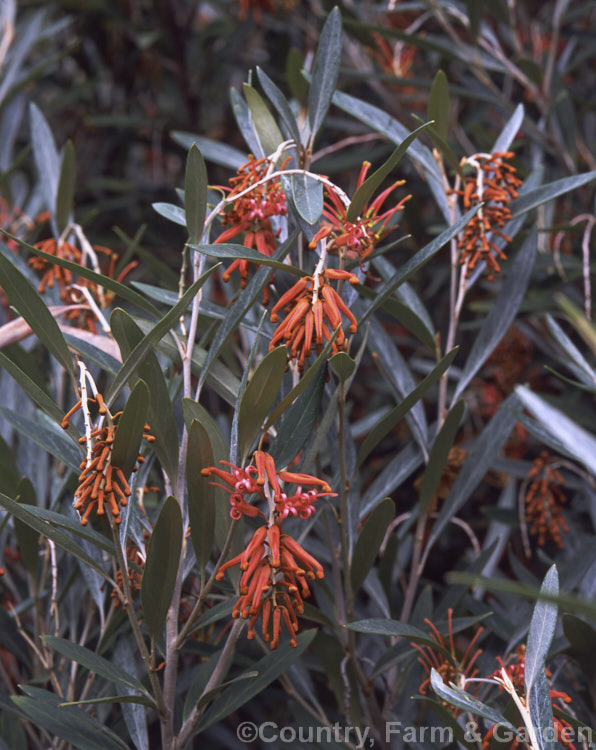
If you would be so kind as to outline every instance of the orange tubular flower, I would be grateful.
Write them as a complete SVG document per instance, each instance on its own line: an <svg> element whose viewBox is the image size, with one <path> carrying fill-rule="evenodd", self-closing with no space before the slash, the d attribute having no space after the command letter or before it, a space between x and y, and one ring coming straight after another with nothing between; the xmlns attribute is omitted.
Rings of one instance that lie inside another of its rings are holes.
<svg viewBox="0 0 596 750"><path fill-rule="evenodd" d="M79 477L78 487L75 493L75 508L81 516L81 524L86 525L92 512L100 516L105 515L105 505L109 509L116 523L120 523L120 507L126 506L131 492L128 482L121 468L113 464L111 459L118 419L122 411L109 418L109 425L102 427L96 427L79 439L79 443L86 444L91 440L91 449L88 457L83 460L80 466L82 471ZM64 417L61 427L68 428L69 419L81 406L80 400ZM87 399L100 405L100 414L107 412L102 397L99 393L96 399ZM145 424L143 438L152 443L156 439L149 432L149 426ZM143 456L139 455L133 471L145 460Z"/></svg>
<svg viewBox="0 0 596 750"><path fill-rule="evenodd" d="M255 248L261 253L269 257L276 251L279 232L273 229L271 218L275 216L285 216L287 212L286 199L278 177L257 186L226 207L222 213L222 233L212 242L215 244L224 243L244 233L243 245L251 250ZM267 158L256 160L251 153L248 162L238 169L237 176L229 180L231 187L219 186L221 190L229 192L228 199L232 199L258 183L265 178L271 165ZM223 280L227 282L235 269L240 271L242 289L246 286L250 262L243 259L236 259L223 274Z"/></svg>
<svg viewBox="0 0 596 750"><path fill-rule="evenodd" d="M474 648L483 630L480 626L477 630L462 656L457 653L454 641L452 625L453 609L448 609L448 643L430 620L424 619L432 631L430 635L441 648L449 650L449 656L429 646L422 647L414 642L410 644L420 652L421 656L418 660L427 674L419 689L421 693L425 695L430 682L430 675L433 667L439 674L445 682L453 682L462 689L466 690L466 680L478 674L478 669L473 667L483 649ZM450 704L443 704L457 716L460 711Z"/></svg>
<svg viewBox="0 0 596 750"><path fill-rule="evenodd" d="M538 536L538 545L543 547L548 539L552 540L560 550L564 547L562 532L568 532L569 528L563 515L562 506L566 503L567 499L561 488L565 480L555 466L555 459L543 451L540 457L534 460L534 464L527 477L531 480L525 499L527 520L530 528L530 533Z"/></svg>
<svg viewBox="0 0 596 750"><path fill-rule="evenodd" d="M461 264L466 266L466 275L470 275L479 259L485 260L489 280L494 279L494 273L501 271L497 259L506 260L506 255L494 242L488 239L488 235L492 233L510 243L512 239L500 231L511 218L509 203L518 196L517 189L523 182L515 175L516 169L503 161L513 158L513 152L496 152L491 155L480 155L466 162L475 166L476 175L467 178L463 190L451 191L463 197L463 209L467 210L480 203L485 203L465 227L458 242Z"/></svg>
<svg viewBox="0 0 596 750"><path fill-rule="evenodd" d="M255 532L245 551L221 566L216 576L216 580L223 580L225 570L238 564L243 573L240 582L240 597L233 608L232 617L250 620L247 636L251 640L255 637L254 626L262 614L262 637L274 650L278 646L283 624L290 637L290 646L297 646L296 634L299 628L297 616L304 612L303 599L311 595L307 580L324 578L323 567L297 543L282 531L281 519L277 518L273 523L259 527Z"/></svg>
<svg viewBox="0 0 596 750"><path fill-rule="evenodd" d="M402 209L405 203L411 196L404 197L392 208L380 214L383 204L394 189L404 184L404 181L397 181L381 193L369 204L364 207L362 216L353 222L347 221L347 208L333 189L326 188L326 200L324 204L323 214L324 220L321 228L315 235L309 246L313 249L322 238L328 237L327 251L345 252L350 260L358 258L362 262L369 256L376 245L390 230L386 229L387 223L396 212ZM363 162L357 184L357 188L363 184L371 165L369 162Z"/></svg>
<svg viewBox="0 0 596 750"><path fill-rule="evenodd" d="M288 347L290 359L296 360L300 370L304 370L305 360L312 353L313 344L319 354L325 342L331 339L333 331L339 327L337 335L332 345L333 353L347 350L347 339L341 327L342 315L350 321L349 332L354 334L357 330L357 321L339 294L330 284L331 280L346 280L353 285L359 284L358 277L347 271L326 268L323 272L313 277L304 277L282 295L271 311L271 320L275 323L279 321L279 311L284 310L285 318L278 326L271 339L270 350L284 342Z"/></svg>

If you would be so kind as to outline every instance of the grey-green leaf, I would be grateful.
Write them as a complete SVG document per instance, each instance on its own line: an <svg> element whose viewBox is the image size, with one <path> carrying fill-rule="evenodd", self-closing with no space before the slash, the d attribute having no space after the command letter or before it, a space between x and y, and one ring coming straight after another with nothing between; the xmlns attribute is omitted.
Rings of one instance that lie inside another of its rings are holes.
<svg viewBox="0 0 596 750"><path fill-rule="evenodd" d="M353 592L355 594L363 584L375 560L390 523L395 516L395 504L391 498L386 498L380 502L367 519L357 539L350 567L350 573Z"/></svg>
<svg viewBox="0 0 596 750"><path fill-rule="evenodd" d="M209 559L213 543L215 527L215 497L214 488L210 483L208 479L202 476L201 469L215 465L214 454L208 430L197 419L193 419L189 430L186 466L186 474L188 494L188 507L191 537L199 569L202 574Z"/></svg>
<svg viewBox="0 0 596 750"><path fill-rule="evenodd" d="M441 139L447 140L449 128L449 92L447 78L443 70L439 70L436 74L433 80L430 91L428 106L428 120L435 120L435 127Z"/></svg>
<svg viewBox="0 0 596 750"><path fill-rule="evenodd" d="M182 544L182 516L179 504L174 497L169 496L163 504L148 544L146 561L141 584L141 603L146 627L152 639L156 638L162 630L173 593L179 564Z"/></svg>
<svg viewBox="0 0 596 750"><path fill-rule="evenodd" d="M61 158L59 179L56 194L55 217L56 227L59 234L61 234L70 222L72 213L74 199L76 178L76 160L74 148L72 143L69 139L64 147Z"/></svg>
<svg viewBox="0 0 596 750"><path fill-rule="evenodd" d="M138 380L128 398L121 415L118 420L111 457L111 463L122 470L126 478L131 474L135 465L139 451L139 447L144 431L150 399L149 389L143 380Z"/></svg>
<svg viewBox="0 0 596 750"><path fill-rule="evenodd" d="M297 210L300 215L308 224L313 225L320 219L323 209L323 186L320 181L306 175L298 174L292 176L291 180L293 200Z"/></svg>
<svg viewBox="0 0 596 750"><path fill-rule="evenodd" d="M544 672L546 659L554 634L557 618L557 604L551 601L538 600L535 605L528 635L525 662L525 683L526 695L530 695L535 682L540 674ZM553 564L545 576L541 588L541 594L547 594L555 597L559 592L557 567Z"/></svg>
<svg viewBox="0 0 596 750"><path fill-rule="evenodd" d="M186 164L184 198L185 216L190 242L199 243L202 235L206 212L207 204L208 177L204 159L197 145L193 143L189 151Z"/></svg>
<svg viewBox="0 0 596 750"><path fill-rule="evenodd" d="M311 128L311 141L313 141L324 121L337 83L341 56L342 26L340 11L336 6L329 15L321 33L319 44L315 58L309 95L309 121Z"/></svg>

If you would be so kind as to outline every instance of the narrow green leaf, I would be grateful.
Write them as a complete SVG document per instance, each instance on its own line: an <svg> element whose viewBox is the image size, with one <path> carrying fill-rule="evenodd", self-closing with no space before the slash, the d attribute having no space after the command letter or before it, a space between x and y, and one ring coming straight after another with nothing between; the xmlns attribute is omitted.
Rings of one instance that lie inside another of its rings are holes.
<svg viewBox="0 0 596 750"><path fill-rule="evenodd" d="M188 495L188 508L191 538L200 572L202 576L210 556L213 544L215 527L215 489L207 478L201 475L201 469L215 465L215 459L208 429L195 418L191 423L188 433L188 444L186 466L186 475Z"/></svg>
<svg viewBox="0 0 596 750"><path fill-rule="evenodd" d="M569 364L574 364L576 368L571 371L580 376L584 386L588 386L593 387L596 383L596 373L582 354L551 315L547 315L546 319L549 330L563 350L569 362Z"/></svg>
<svg viewBox="0 0 596 750"><path fill-rule="evenodd" d="M182 544L182 516L179 504L174 497L169 496L163 504L149 541L146 561L141 584L141 602L145 624L153 641L159 635L164 624L173 593L180 559Z"/></svg>
<svg viewBox="0 0 596 750"><path fill-rule="evenodd" d="M62 234L70 222L73 206L75 190L76 174L76 161L74 147L69 139L63 149L60 166L60 171L57 189L54 215L58 234Z"/></svg>
<svg viewBox="0 0 596 750"><path fill-rule="evenodd" d="M238 434L239 452L241 456L246 457L254 441L261 431L262 425L278 395L287 362L287 348L283 345L275 348L265 356L250 379L241 400L238 415Z"/></svg>
<svg viewBox="0 0 596 750"><path fill-rule="evenodd" d="M246 83L243 86L243 92L251 114L253 126L265 154L270 155L275 152L284 139L273 117L259 93L251 86Z"/></svg>
<svg viewBox="0 0 596 750"><path fill-rule="evenodd" d="M390 297L397 287L403 283L426 263L448 242L462 230L476 213L480 206L475 206L463 215L457 222L447 229L407 261L384 286L361 318L359 325L363 324L370 315Z"/></svg>
<svg viewBox="0 0 596 750"><path fill-rule="evenodd" d="M567 453L583 464L591 473L596 473L596 437L582 428L561 411L552 406L546 401L532 392L526 386L516 386L515 391L525 409L531 412L548 434L552 435L555 440L562 444Z"/></svg>
<svg viewBox="0 0 596 750"><path fill-rule="evenodd" d="M424 646L427 646L449 658L449 651L436 642L437 641L424 631L412 625L393 620L380 618L371 618L349 623L345 626L349 629L357 632L374 635L380 635L394 637L400 637Z"/></svg>
<svg viewBox="0 0 596 750"><path fill-rule="evenodd" d="M322 125L330 105L337 82L341 57L342 31L342 23L339 9L335 7L330 13L322 30L314 64L309 94L309 121L311 129L311 143Z"/></svg>
<svg viewBox="0 0 596 750"><path fill-rule="evenodd" d="M184 208L167 202L154 202L152 207L159 215L176 224L183 227L187 227L187 220Z"/></svg>
<svg viewBox="0 0 596 750"><path fill-rule="evenodd" d="M526 695L530 695L535 682L540 674L544 672L546 659L554 634L557 618L557 605L550 601L538 600L535 605L528 635L525 662L525 685ZM542 594L556 596L559 591L557 567L553 564L545 576L540 590Z"/></svg>
<svg viewBox="0 0 596 750"><path fill-rule="evenodd" d="M460 161L451 147L448 143L438 132L434 124L428 129L427 133L436 149L444 156L452 170L463 178L463 170L460 164ZM412 113L412 117L417 123L422 123L423 119Z"/></svg>
<svg viewBox="0 0 596 750"><path fill-rule="evenodd" d="M476 42L477 40L480 24L484 7L485 0L465 0L470 30L473 41Z"/></svg>
<svg viewBox="0 0 596 750"><path fill-rule="evenodd" d="M39 534L31 527L19 519L15 517L14 522L15 533L19 550L25 567L32 577L35 579L37 573L39 561ZM22 477L17 487L16 500L19 504L37 507L37 501L34 486L28 477Z"/></svg>
<svg viewBox="0 0 596 750"><path fill-rule="evenodd" d="M150 399L149 389L143 380L138 380L128 398L122 413L118 420L111 457L111 463L122 470L125 477L130 476L136 463L140 444L144 431Z"/></svg>
<svg viewBox="0 0 596 750"><path fill-rule="evenodd" d="M64 529L88 542L97 548L105 551L111 556L115 556L114 546L109 538L103 534L95 530L88 525L84 526L72 516L67 516L51 510L34 506L28 506L29 512L41 520L49 522L54 527L58 527Z"/></svg>
<svg viewBox="0 0 596 750"><path fill-rule="evenodd" d="M498 294L476 338L464 367L453 397L453 402L461 395L474 376L496 347L512 323L526 292L536 256L537 248L537 233L534 227L517 254L510 268Z"/></svg>
<svg viewBox="0 0 596 750"><path fill-rule="evenodd" d="M8 357L4 353L0 352L0 367L8 373L18 384L25 392L32 402L41 408L48 416L61 423L63 412L55 403L53 399L18 366Z"/></svg>
<svg viewBox="0 0 596 750"><path fill-rule="evenodd" d="M340 382L346 382L353 374L356 367L356 361L345 352L340 351L333 355L329 360L329 366L331 370Z"/></svg>
<svg viewBox="0 0 596 750"><path fill-rule="evenodd" d="M205 714L199 725L198 730L203 731L235 711L255 696L262 692L267 686L290 668L299 658L304 651L310 644L316 634L316 630L308 630L299 634L297 638L297 645L294 649L287 643L283 643L278 649L262 658L252 665L250 672L257 672L259 676L247 681L240 682L226 689L220 698L214 702Z"/></svg>
<svg viewBox="0 0 596 750"><path fill-rule="evenodd" d="M526 702L529 709L530 719L536 735L536 741L535 745L538 750L555 750L555 743L553 731L553 708L550 687L544 668L542 673L538 674L532 687L532 691L526 694Z"/></svg>
<svg viewBox="0 0 596 750"><path fill-rule="evenodd" d="M447 686L438 672L432 667L431 676L431 684L434 691L441 699L463 710L487 719L491 722L499 724L505 727L513 733L517 734L516 728L494 709L486 705L470 694L451 683Z"/></svg>
<svg viewBox="0 0 596 750"><path fill-rule="evenodd" d="M312 435L316 424L321 420L321 404L325 383L325 368L318 368L315 377L309 382L304 390L284 414L278 429L277 437L270 450L278 467L288 466L297 457L307 441Z"/></svg>
<svg viewBox="0 0 596 750"><path fill-rule="evenodd" d="M580 187L596 179L596 171L589 172L560 179L534 189L528 192L511 203L510 208L513 218L520 216L545 203Z"/></svg>
<svg viewBox="0 0 596 750"><path fill-rule="evenodd" d="M516 420L513 407L516 402L515 396L509 396L500 406L496 413L477 438L470 451L445 502L441 506L438 516L432 528L427 544L428 548L432 547L451 519L459 510L470 496L486 474L493 460L509 436Z"/></svg>
<svg viewBox="0 0 596 750"><path fill-rule="evenodd" d="M449 367L457 354L458 346L445 355L430 373L396 406L381 420L371 430L363 442L358 453L357 465L360 466L376 446L410 410L422 397L425 393L441 376Z"/></svg>
<svg viewBox="0 0 596 750"><path fill-rule="evenodd" d="M309 86L302 72L304 65L304 58L300 50L295 47L291 47L288 51L285 67L285 76L288 87L292 95L301 105L305 105L307 101Z"/></svg>
<svg viewBox="0 0 596 750"><path fill-rule="evenodd" d="M313 225L320 219L323 209L323 186L321 182L306 175L297 174L292 176L291 180L293 200L297 210L300 215L308 224Z"/></svg>
<svg viewBox="0 0 596 750"><path fill-rule="evenodd" d="M22 685L21 689L29 694L25 696L11 696L11 700L31 719L35 726L42 727L48 731L52 737L64 740L79 750L130 750L121 739L88 713L74 707L59 707L61 700L59 696L39 688Z"/></svg>
<svg viewBox="0 0 596 750"><path fill-rule="evenodd" d="M204 159L197 145L193 143L189 151L186 164L184 196L185 216L190 242L199 243L202 236L205 219L207 204L208 178Z"/></svg>
<svg viewBox="0 0 596 750"><path fill-rule="evenodd" d="M151 708L155 708L155 702L147 696L134 694L124 694L122 695L118 695L77 701L65 702L59 704L59 708L80 705L90 705L110 703L127 704L135 704L147 706Z"/></svg>
<svg viewBox="0 0 596 750"><path fill-rule="evenodd" d="M269 429L307 387L325 361L335 339L335 333L326 344L309 369L303 374L298 383L279 403L269 417L263 429L265 431Z"/></svg>
<svg viewBox="0 0 596 750"><path fill-rule="evenodd" d="M46 635L42 638L49 646L63 656L82 665L91 672L100 676L112 683L125 686L144 694L148 694L142 683L123 670L111 661L72 641L56 636Z"/></svg>
<svg viewBox="0 0 596 750"><path fill-rule="evenodd" d="M433 80L430 91L427 116L429 120L434 120L436 130L441 139L446 141L448 136L450 111L449 106L449 91L447 78L443 70L439 70L436 74Z"/></svg>
<svg viewBox="0 0 596 750"><path fill-rule="evenodd" d="M267 266L274 269L283 271L301 277L309 274L294 266L289 265L264 255L243 245L227 244L222 243L214 245L194 244L189 244L190 249L216 258L233 260L238 259L245 259L253 262L261 266Z"/></svg>
<svg viewBox="0 0 596 750"><path fill-rule="evenodd" d="M29 244L0 228L0 232L2 232L12 239L16 241L27 250L53 264L69 270L74 274L94 282L108 290L113 292L118 296L134 304L139 308L144 310L156 318L161 318L160 310L131 288L104 275L83 266L47 253Z"/></svg>
<svg viewBox="0 0 596 750"><path fill-rule="evenodd" d="M282 92L266 73L257 65L257 74L260 83L267 96L277 111L289 134L298 146L300 145L300 134L297 122L288 102Z"/></svg>
<svg viewBox="0 0 596 750"><path fill-rule="evenodd" d="M347 212L347 220L352 222L357 220L361 215L373 195L383 182L395 168L408 149L410 145L418 136L423 131L433 124L428 121L406 136L397 147L381 167L371 174L356 191L353 197Z"/></svg>
<svg viewBox="0 0 596 750"><path fill-rule="evenodd" d="M491 153L508 151L523 122L525 112L522 104L518 104L514 111L502 130L494 144ZM470 0L472 4L476 4L476 0Z"/></svg>
<svg viewBox="0 0 596 750"><path fill-rule="evenodd" d="M175 142L182 146L187 150L191 148L193 144L196 144L205 159L216 164L236 170L247 162L246 154L238 149L200 135L182 131L172 131L170 135Z"/></svg>
<svg viewBox="0 0 596 750"><path fill-rule="evenodd" d="M31 101L29 108L31 140L35 162L40 179L40 183L48 208L53 210L56 203L56 196L60 167L59 156L52 133L46 120L40 109Z"/></svg>
<svg viewBox="0 0 596 750"><path fill-rule="evenodd" d="M443 474L449 453L451 449L465 413L465 402L460 399L450 410L431 448L429 459L422 478L420 489L418 514L421 519L427 513L436 490Z"/></svg>
<svg viewBox="0 0 596 750"><path fill-rule="evenodd" d="M17 268L8 259L2 250L0 256L0 284L8 297L10 304L15 307L41 341L63 366L73 379L76 379L70 352L58 325L51 313L33 286Z"/></svg>
<svg viewBox="0 0 596 750"><path fill-rule="evenodd" d="M46 522L42 520L25 506L18 503L2 494L0 494L0 505L14 516L35 530L45 538L52 540L55 544L66 551L71 554L83 563L89 566L114 585L116 585L109 575L103 570L93 558L84 551L82 547L75 542L65 533Z"/></svg>
<svg viewBox="0 0 596 750"><path fill-rule="evenodd" d="M386 498L380 502L367 519L358 537L350 566L350 572L352 587L354 594L358 591L364 582L375 560L390 523L395 518L395 504L391 498Z"/></svg>
<svg viewBox="0 0 596 750"><path fill-rule="evenodd" d="M178 454L178 433L164 374L154 351L149 351L146 357L139 364L136 371L137 379L141 379L148 385L151 401L148 422L156 439L153 445L160 463L168 475L175 478ZM121 350L123 360L127 359L144 338L143 332L132 318L123 310L116 308L110 318L110 324L115 338Z"/></svg>
<svg viewBox="0 0 596 750"><path fill-rule="evenodd" d="M111 405L134 371L152 351L155 344L179 321L180 317L186 310L190 302L199 291L207 279L218 266L214 265L191 285L176 305L169 310L167 314L162 317L134 348L123 363L122 367L114 379L106 395L106 404Z"/></svg>

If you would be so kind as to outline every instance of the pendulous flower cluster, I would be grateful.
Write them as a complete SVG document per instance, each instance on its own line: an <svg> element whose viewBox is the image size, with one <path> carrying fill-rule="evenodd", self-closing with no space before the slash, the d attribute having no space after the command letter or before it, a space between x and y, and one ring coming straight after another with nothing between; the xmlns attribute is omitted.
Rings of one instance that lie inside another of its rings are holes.
<svg viewBox="0 0 596 750"><path fill-rule="evenodd" d="M450 191L462 197L463 206L466 211L479 204L483 203L463 231L458 242L460 264L466 266L466 276L470 274L480 259L485 260L489 280L494 280L494 274L500 271L498 260L506 260L506 256L502 249L493 241L488 238L491 233L510 243L512 239L501 231L507 221L511 220L510 202L518 196L517 189L523 182L516 176L515 168L504 161L513 158L513 152L496 152L492 154L478 154L465 160L465 164L472 166L476 174L467 178L463 189Z"/></svg>
<svg viewBox="0 0 596 750"><path fill-rule="evenodd" d="M221 462L231 469L227 471L214 467L204 468L201 473L207 477L214 475L225 483L212 482L230 493L231 517L237 519L243 516L263 518L266 522L257 528L244 551L221 566L216 576L217 580L223 580L225 571L237 565L242 572L240 583L240 597L233 608L233 617L249 620L248 639L254 638L256 621L262 616L261 635L273 650L277 648L283 626L289 635L291 647L297 646L298 617L304 610L303 600L311 595L308 582L325 577L321 564L289 535L283 532L282 521L289 517L309 518L314 512L314 503L321 497L335 496L327 482L311 475L277 470L273 457L261 450L255 452L254 463L245 468L236 467L228 462ZM247 500L251 495L268 503L269 517ZM298 485L292 495L284 491L284 483Z"/></svg>
<svg viewBox="0 0 596 750"><path fill-rule="evenodd" d="M303 371L306 358L311 354L313 346L319 354L325 342L330 340L334 330L339 328L332 346L333 353L346 350L347 340L342 327L342 314L350 320L349 333L357 332L357 322L353 314L344 302L337 290L329 282L333 280L347 280L352 286L360 283L356 275L344 270L328 268L319 273L302 278L282 295L271 311L271 321L275 323L279 321L279 312L283 311L285 317L279 324L272 337L269 350L285 342L289 351L289 358L297 361L299 370Z"/></svg>
<svg viewBox="0 0 596 750"><path fill-rule="evenodd" d="M562 533L569 531L562 509L567 499L561 488L564 483L564 478L555 466L555 459L544 450L539 457L535 459L528 476L530 483L525 497L526 515L530 533L538 536L538 545L543 546L548 539L552 540L560 550L564 547Z"/></svg>
<svg viewBox="0 0 596 750"><path fill-rule="evenodd" d="M112 463L112 452L119 419L122 413L110 414L101 396L98 392L95 398L87 398L86 409L89 402L97 404L100 418L105 418L108 423L102 426L92 426L78 442L86 446L87 452L86 458L81 462L74 507L80 513L82 526L87 524L91 513L96 512L96 516L104 516L106 507L111 513L115 523L120 523L120 507L126 506L131 492L128 482L121 468ZM84 406L80 399L65 416L61 426L66 429L73 414ZM145 425L142 438L152 443L156 439L149 432L149 425ZM145 460L140 453L133 471Z"/></svg>
<svg viewBox="0 0 596 750"><path fill-rule="evenodd" d="M269 257L275 252L279 233L273 227L271 219L276 216L285 216L287 212L286 200L279 177L269 180L265 179L273 166L267 158L257 159L250 153L249 161L238 169L237 176L229 179L230 187L219 186L227 195L228 200L239 197L227 206L222 213L222 224L223 230L213 242L215 244L225 243L239 235L244 234L243 245L250 249L256 248L259 252ZM223 280L228 281L234 271L239 270L243 289L246 285L251 262L244 259L235 259L223 275Z"/></svg>
<svg viewBox="0 0 596 750"><path fill-rule="evenodd" d="M396 205L380 214L382 207L390 194L398 187L404 184L403 180L394 183L383 191L370 203L366 204L360 217L355 221L348 221L346 207L334 189L326 188L321 229L316 233L308 247L314 248L321 239L327 238L327 252L344 253L349 260L358 260L362 263L370 255L377 244L388 232L387 225L392 216L401 209L411 196L407 196L399 201ZM364 182L371 165L368 161L362 164L357 183L357 190Z"/></svg>

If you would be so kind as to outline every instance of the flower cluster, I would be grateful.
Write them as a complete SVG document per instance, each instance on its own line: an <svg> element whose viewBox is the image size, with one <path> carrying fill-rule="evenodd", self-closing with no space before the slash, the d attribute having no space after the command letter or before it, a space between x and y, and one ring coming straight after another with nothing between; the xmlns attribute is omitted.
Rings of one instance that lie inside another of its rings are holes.
<svg viewBox="0 0 596 750"><path fill-rule="evenodd" d="M347 218L347 208L333 188L326 188L326 200L324 204L322 227L316 234L308 247L314 248L321 239L327 238L327 251L345 254L348 259L362 262L369 256L380 239L388 233L387 225L392 216L404 207L405 202L412 196L407 196L391 208L380 214L382 207L387 198L398 186L403 185L405 181L397 181L383 191L370 203L365 206L361 217L351 223ZM371 165L369 162L363 162L357 183L358 189L365 180Z"/></svg>
<svg viewBox="0 0 596 750"><path fill-rule="evenodd" d="M212 242L216 244L226 242L244 233L243 245L250 249L256 248L260 253L270 257L276 250L279 231L275 231L271 221L271 217L287 215L286 199L278 177L266 181L267 176L274 167L266 157L258 160L251 154L248 162L238 169L237 176L229 179L230 187L219 186L221 190L228 192L228 201L239 196L223 210L222 217L223 232ZM250 262L243 259L236 259L223 274L223 280L227 282L234 271L240 270L242 289L246 286Z"/></svg>
<svg viewBox="0 0 596 750"><path fill-rule="evenodd" d="M462 689L466 690L466 680L474 677L479 671L474 666L483 649L475 648L477 642L483 631L482 627L478 628L463 654L458 653L455 646L452 621L453 609L448 609L448 642L429 619L424 620L431 629L430 637L437 642L441 650L435 650L429 646L423 647L415 643L410 644L419 651L421 655L418 659L427 675L419 687L420 693L425 694L430 683L430 675L433 667L439 674L445 683L452 682ZM460 710L449 704L444 704L457 715ZM444 652L448 651L448 655Z"/></svg>
<svg viewBox="0 0 596 750"><path fill-rule="evenodd" d="M562 506L566 503L567 499L561 488L564 483L564 478L556 468L555 459L543 451L540 456L534 460L533 466L528 475L530 482L525 498L526 512L530 533L538 536L538 545L543 546L549 538L562 550L563 546L562 532L568 532L569 528L563 515Z"/></svg>
<svg viewBox="0 0 596 750"><path fill-rule="evenodd" d="M264 451L255 451L255 464L243 469L222 461L231 471L225 471L216 467L207 467L202 470L202 475L208 477L214 475L226 484L212 483L230 492L231 518L262 516L266 522L258 527L244 551L221 566L216 575L217 580L222 580L227 569L238 565L242 573L240 584L240 597L233 608L233 617L249 620L248 639L254 638L256 621L262 616L262 637L274 649L278 646L282 627L289 633L291 646L297 646L296 635L298 628L298 616L304 612L303 600L311 595L308 582L325 577L322 565L291 537L283 532L282 521L288 517L308 518L314 511L314 504L320 497L335 496L327 482L311 475L277 470L273 457ZM246 498L253 495L268 503L269 517L256 507L248 502ZM297 490L291 495L284 492L283 483L297 484Z"/></svg>
<svg viewBox="0 0 596 750"><path fill-rule="evenodd" d="M506 665L501 658L496 657L501 667L490 676L499 684L501 692L506 689L503 677L505 672L511 683L510 689L515 689L525 706L526 701L525 694L525 665L526 647L522 644L515 650L512 660ZM564 746L571 750L575 750L575 746L567 739L567 732L573 728L565 719L553 716L553 730L554 736ZM556 701L560 700L567 705L571 703L572 699L566 692L550 690L550 697L553 708L557 707ZM497 724L494 724L483 738L482 749L488 750ZM515 738L508 750L518 750L521 744L519 739ZM553 676L547 668L545 671L548 678ZM521 726L519 731L524 731Z"/></svg>
<svg viewBox="0 0 596 750"><path fill-rule="evenodd" d="M83 277L74 277L71 270L52 263L47 259L34 255L28 261L29 265L42 275L37 289L41 294L48 288L58 287L60 298L66 305L85 304L87 292L101 308L107 307L113 299L113 293L107 292L95 282ZM50 255L84 266L87 264L88 256L75 245L67 241L51 238L35 244L35 247ZM114 278L115 267L118 256L110 249L100 246L93 246L90 251L95 255L94 271L102 271L108 278ZM76 308L65 313L65 319L76 320L78 324L94 333L96 329L93 313L89 309L82 312ZM118 282L135 266L137 262L131 262L118 276ZM98 256L105 258L104 268L100 268Z"/></svg>
<svg viewBox="0 0 596 750"><path fill-rule="evenodd" d="M343 314L350 320L349 333L355 333L357 329L357 322L353 314L344 302L339 293L330 283L331 280L347 280L352 285L356 285L360 282L355 275L347 271L328 268L321 272L301 279L282 295L271 311L271 319L275 324L279 319L278 313L283 310L285 317L274 332L269 348L271 350L283 342L288 346L289 358L297 361L299 369L303 370L306 357L310 356L313 346L319 354L325 342L331 339L334 329L339 328L332 346L333 353L346 349L347 343L345 334L341 327Z"/></svg>
<svg viewBox="0 0 596 750"><path fill-rule="evenodd" d="M96 512L97 516L105 516L105 506L109 509L116 523L120 523L120 507L126 506L131 492L128 482L121 468L112 463L112 453L118 421L122 411L110 416L101 394L97 393L95 398L88 398L87 402L97 403L100 417L106 417L108 423L104 426L96 426L87 430L85 435L80 438L79 443L87 446L87 455L80 465L81 471L78 480L74 506L81 517L81 524L86 525L92 512ZM80 399L65 416L62 423L63 429L68 427L70 417L84 405ZM143 439L152 442L156 439L149 432L149 425L144 425ZM134 471L146 460L139 454Z"/></svg>
<svg viewBox="0 0 596 750"><path fill-rule="evenodd" d="M511 219L510 202L518 196L517 189L523 182L515 175L516 169L503 161L513 158L513 152L496 152L492 154L479 154L464 161L475 169L476 174L467 178L463 189L451 191L461 196L464 210L483 203L475 215L466 226L459 239L460 263L466 266L466 276L471 273L479 259L485 260L489 280L494 279L494 273L501 271L497 258L506 261L506 254L488 237L491 233L500 237L508 243L512 240L501 231L507 221Z"/></svg>

